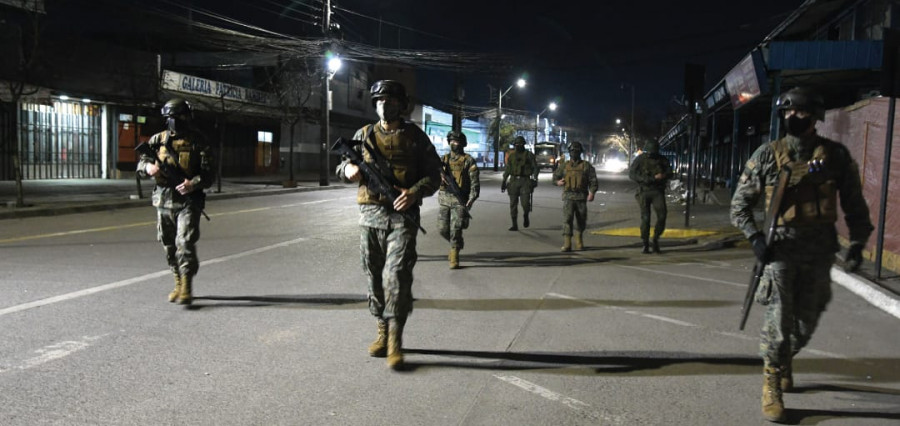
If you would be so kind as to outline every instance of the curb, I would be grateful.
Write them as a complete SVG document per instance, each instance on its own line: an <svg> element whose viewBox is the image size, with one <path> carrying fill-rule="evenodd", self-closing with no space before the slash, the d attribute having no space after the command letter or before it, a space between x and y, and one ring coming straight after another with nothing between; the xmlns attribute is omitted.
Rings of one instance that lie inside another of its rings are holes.
<svg viewBox="0 0 900 426"><path fill-rule="evenodd" d="M75 204L47 205L36 205L19 209L13 208L9 211L0 211L0 220L20 218L63 215L77 213L124 209L140 207L151 207L150 198L135 200L119 200L99 201ZM278 189L267 189L255 191L244 191L229 193L207 193L207 200L226 199L285 194L290 193L338 189L345 188L342 184L316 187L302 187Z"/></svg>
<svg viewBox="0 0 900 426"><path fill-rule="evenodd" d="M884 290L877 284L855 274L849 273L833 265L831 272L831 279L843 287L862 298L874 306L895 317L900 319L900 302L890 294Z"/></svg>

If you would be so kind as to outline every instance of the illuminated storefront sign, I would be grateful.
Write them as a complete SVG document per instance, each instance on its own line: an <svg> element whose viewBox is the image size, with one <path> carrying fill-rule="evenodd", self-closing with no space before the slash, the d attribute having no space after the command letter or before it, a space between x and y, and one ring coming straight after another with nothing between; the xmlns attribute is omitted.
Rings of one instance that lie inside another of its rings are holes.
<svg viewBox="0 0 900 426"><path fill-rule="evenodd" d="M261 91L211 80L203 78L179 73L167 70L163 70L162 85L163 89L180 92L204 96L219 98L241 102L263 105L272 105L272 96L268 93Z"/></svg>

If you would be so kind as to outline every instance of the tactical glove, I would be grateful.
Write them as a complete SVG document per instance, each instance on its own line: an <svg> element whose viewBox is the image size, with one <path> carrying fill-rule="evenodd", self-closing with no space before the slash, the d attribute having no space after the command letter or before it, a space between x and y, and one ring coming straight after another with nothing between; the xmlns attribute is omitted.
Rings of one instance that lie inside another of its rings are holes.
<svg viewBox="0 0 900 426"><path fill-rule="evenodd" d="M848 271L852 272L856 272L861 265L862 261L862 254L863 246L860 244L854 244L849 247L845 259L845 266Z"/></svg>
<svg viewBox="0 0 900 426"><path fill-rule="evenodd" d="M501 191L502 193L506 191L507 187L507 182L505 181L504 180L501 184Z"/></svg>
<svg viewBox="0 0 900 426"><path fill-rule="evenodd" d="M531 180L532 186L532 188L536 188L538 185L538 181L537 179L533 179Z"/></svg>
<svg viewBox="0 0 900 426"><path fill-rule="evenodd" d="M766 254L767 248L765 241L765 237L763 233L759 232L749 238L753 251L757 259L761 262L765 262L766 258Z"/></svg>

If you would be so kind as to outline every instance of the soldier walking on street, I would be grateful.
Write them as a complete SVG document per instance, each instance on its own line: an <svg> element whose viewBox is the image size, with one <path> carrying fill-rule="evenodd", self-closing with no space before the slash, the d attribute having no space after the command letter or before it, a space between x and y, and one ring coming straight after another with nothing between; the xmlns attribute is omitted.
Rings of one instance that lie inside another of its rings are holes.
<svg viewBox="0 0 900 426"><path fill-rule="evenodd" d="M598 189L596 170L589 162L582 159L583 148L580 142L575 141L571 143L568 149L571 158L554 172L553 179L557 186L563 186L562 200L564 201L563 212L563 233L564 241L561 251L568 252L572 250L572 238L574 234L575 246L575 250L583 250L583 232L586 226L587 216L587 202L592 202ZM573 234L573 218L574 220L574 232Z"/></svg>
<svg viewBox="0 0 900 426"><path fill-rule="evenodd" d="M447 135L447 140L450 145L450 153L444 155L441 159L443 169L449 173L442 174L442 181L438 198L439 206L438 226L442 237L449 241L451 245L449 256L450 269L459 269L459 252L464 248L463 230L468 228L470 216L469 211L480 194L480 171L474 159L463 151L467 144L467 138L463 132L450 130ZM453 179L456 185L452 186L446 181L447 177ZM451 188L459 190L459 194L453 194Z"/></svg>
<svg viewBox="0 0 900 426"><path fill-rule="evenodd" d="M782 393L793 389L792 359L809 341L831 297L830 271L839 247L835 223L838 218L838 201L849 231L850 244L846 257L847 268L852 271L858 268L862 260L862 251L873 229L862 191L858 166L845 146L817 135L814 122L825 120L824 99L810 89L794 88L782 94L775 103L788 134L774 142L763 144L750 157L736 187L731 206L731 221L749 239L755 256L766 265L756 295L757 302L767 306L761 333L760 354L764 361L764 383L762 391L762 413L766 420L778 422L786 419ZM762 196L770 197L778 180L780 169L785 166L792 168L791 178L782 199L780 212L772 217L777 219L772 247L766 247L766 239L755 220L752 210Z"/></svg>
<svg viewBox="0 0 900 426"><path fill-rule="evenodd" d="M433 145L427 135L414 124L403 119L400 115L408 109L409 102L404 85L392 80L379 80L370 87L372 104L380 120L356 131L354 139L363 142L355 147L365 162L383 173L383 177L401 192L392 203L385 195L375 191L369 186L358 166L345 159L337 166L336 173L344 182L359 182L357 198L360 212L361 256L363 269L368 279L368 304L370 312L377 320L377 337L367 350L372 357L387 357L387 365L395 370L403 367L402 336L407 319L413 308L413 269L417 261L416 244L420 218L419 210L423 198L435 194L440 183L441 163Z"/></svg>
<svg viewBox="0 0 900 426"><path fill-rule="evenodd" d="M672 177L673 172L668 159L659 153L659 145L657 141L652 140L645 143L643 153L633 160L629 172L630 179L638 183L639 187L635 197L640 208L641 216L640 234L643 245L642 253L647 254L651 252L651 242L653 253L660 253L659 240L665 229L667 214L665 191L667 181ZM656 216L656 220L652 240L650 238L651 206Z"/></svg>
<svg viewBox="0 0 900 426"><path fill-rule="evenodd" d="M501 187L501 192L508 192L510 203L510 212L512 224L508 231L518 231L518 214L517 207L520 201L523 211L523 224L526 229L530 226L529 216L532 206L530 196L537 184L539 171L534 154L525 149L525 139L521 136L517 136L514 142L514 149L509 155L504 170Z"/></svg>
<svg viewBox="0 0 900 426"><path fill-rule="evenodd" d="M168 296L169 301L184 305L191 305L193 279L199 268L196 246L200 236L200 218L205 206L205 189L212 186L214 179L213 155L202 134L192 125L193 113L187 101L175 97L162 106L162 115L167 121L167 129L152 136L148 142L149 150L142 154L137 165L137 172L141 177L152 176L156 183L152 196L152 203L157 209L157 238L164 246L167 262L174 275L175 286Z"/></svg>

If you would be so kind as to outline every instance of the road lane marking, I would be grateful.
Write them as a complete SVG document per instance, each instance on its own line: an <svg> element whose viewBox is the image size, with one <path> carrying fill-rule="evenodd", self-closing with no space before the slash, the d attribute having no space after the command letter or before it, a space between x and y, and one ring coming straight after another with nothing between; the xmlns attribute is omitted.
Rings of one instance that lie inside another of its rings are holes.
<svg viewBox="0 0 900 426"><path fill-rule="evenodd" d="M33 351L39 355L24 360L20 363L8 369L0 369L0 373L6 372L12 369L24 370L39 366L48 362L60 359L80 351L88 348L93 342L106 336L106 334L97 336L85 336L82 340L72 341L63 341L49 345Z"/></svg>
<svg viewBox="0 0 900 426"><path fill-rule="evenodd" d="M515 376L494 375L495 378L520 388L526 391L537 395L551 401L558 402L568 407L578 411L587 417L595 421L604 421L618 423L622 423L623 419L619 416L606 415L590 410L590 405L577 399L571 398Z"/></svg>
<svg viewBox="0 0 900 426"><path fill-rule="evenodd" d="M171 270L163 270L119 281L38 300L2 309L0 309L0 316L19 312L35 308L78 298L105 291L127 286L138 283L166 276L171 275ZM307 238L299 238L230 255L220 257L200 262L200 266L206 266L228 261L261 253L299 243L307 240Z"/></svg>
<svg viewBox="0 0 900 426"><path fill-rule="evenodd" d="M693 280L710 282L722 284L738 287L747 287L749 284L744 284L721 280L708 278L685 274L682 274L639 267L626 265L612 265L614 266L622 268L638 270L653 273L677 277L684 278L693 279Z"/></svg>
<svg viewBox="0 0 900 426"><path fill-rule="evenodd" d="M131 228L143 226L156 226L156 220L128 224L75 230L26 236L3 239L0 239L0 244L12 243L32 240L83 234L98 232L111 231ZM270 210L316 204L346 199L352 197L343 197L339 198L335 198L269 207L239 210L228 212L213 213L208 216L215 217L249 213L253 213L266 210Z"/></svg>

